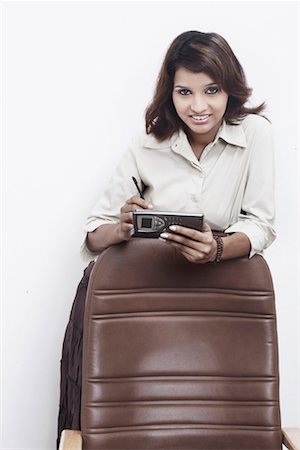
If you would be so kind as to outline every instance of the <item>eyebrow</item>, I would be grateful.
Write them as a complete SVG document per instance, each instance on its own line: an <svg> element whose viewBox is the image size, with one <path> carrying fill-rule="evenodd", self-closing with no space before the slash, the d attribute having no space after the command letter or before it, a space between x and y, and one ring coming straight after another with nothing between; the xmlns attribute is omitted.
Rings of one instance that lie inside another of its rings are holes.
<svg viewBox="0 0 300 450"><path fill-rule="evenodd" d="M180 85L176 85L175 87L174 85L174 88L189 89L190 89L189 87ZM204 88L207 87L214 85L215 85L219 84L215 82L210 82L212 83L209 83L203 86Z"/></svg>

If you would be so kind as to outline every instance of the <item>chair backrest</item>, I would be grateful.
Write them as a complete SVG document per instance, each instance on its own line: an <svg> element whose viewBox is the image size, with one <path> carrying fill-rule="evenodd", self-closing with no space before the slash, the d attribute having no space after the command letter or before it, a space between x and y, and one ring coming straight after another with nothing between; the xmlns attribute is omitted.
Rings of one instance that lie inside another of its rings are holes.
<svg viewBox="0 0 300 450"><path fill-rule="evenodd" d="M110 247L97 260L89 281L84 329L82 415L82 432L85 450L176 450L279 450L281 446L281 429L279 405L277 339L273 284L267 264L261 256L256 255L250 259L245 258L204 265L190 263L173 248L155 239L135 239L130 242Z"/></svg>

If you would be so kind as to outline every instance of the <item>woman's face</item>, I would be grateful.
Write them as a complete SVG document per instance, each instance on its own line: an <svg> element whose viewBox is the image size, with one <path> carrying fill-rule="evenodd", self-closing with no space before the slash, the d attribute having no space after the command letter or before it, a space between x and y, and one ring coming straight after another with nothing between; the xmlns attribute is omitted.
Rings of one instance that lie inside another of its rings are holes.
<svg viewBox="0 0 300 450"><path fill-rule="evenodd" d="M213 140L222 122L227 105L228 99L227 93L221 90L214 80L204 72L196 73L190 71L184 68L179 68L175 73L172 97L173 103L176 111L181 120L185 123L194 139L200 138L208 142Z"/></svg>

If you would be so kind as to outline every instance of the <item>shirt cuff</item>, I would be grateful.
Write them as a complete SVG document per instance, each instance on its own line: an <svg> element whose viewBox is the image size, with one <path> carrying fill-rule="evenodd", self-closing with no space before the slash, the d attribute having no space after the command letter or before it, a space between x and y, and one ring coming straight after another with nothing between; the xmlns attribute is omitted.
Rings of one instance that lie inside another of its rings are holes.
<svg viewBox="0 0 300 450"><path fill-rule="evenodd" d="M248 219L248 220L241 221L237 222L225 230L226 233L231 233L240 232L246 234L250 241L251 246L251 250L249 254L249 259L256 254L263 254L263 250L270 246L275 239L276 238L276 234L273 228L265 225L261 226L252 221Z"/></svg>
<svg viewBox="0 0 300 450"><path fill-rule="evenodd" d="M100 226L104 224L113 224L118 222L116 221L107 220L99 219L95 219L91 221L90 221L85 225L84 230L84 236L82 242L80 246L80 254L83 260L89 262L97 259L101 252L93 252L88 249L86 241L88 232L91 232L95 230Z"/></svg>

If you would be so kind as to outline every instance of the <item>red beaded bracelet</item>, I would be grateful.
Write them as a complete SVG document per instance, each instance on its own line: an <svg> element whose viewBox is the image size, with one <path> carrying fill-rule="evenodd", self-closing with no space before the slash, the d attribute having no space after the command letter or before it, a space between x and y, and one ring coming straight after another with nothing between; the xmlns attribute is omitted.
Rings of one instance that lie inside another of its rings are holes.
<svg viewBox="0 0 300 450"><path fill-rule="evenodd" d="M213 262L215 263L219 263L221 260L222 255L223 251L223 241L221 237L217 235L213 235L214 239L216 240L217 246L217 251L216 256Z"/></svg>

